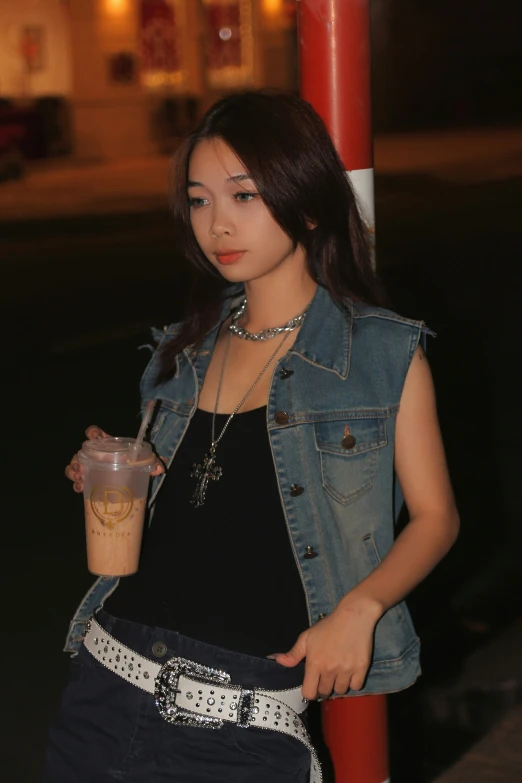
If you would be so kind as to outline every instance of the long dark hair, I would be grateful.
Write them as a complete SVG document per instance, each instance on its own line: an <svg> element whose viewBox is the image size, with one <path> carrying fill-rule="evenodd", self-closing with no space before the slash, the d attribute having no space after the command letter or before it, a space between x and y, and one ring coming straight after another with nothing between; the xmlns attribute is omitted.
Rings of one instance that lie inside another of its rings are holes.
<svg viewBox="0 0 522 783"><path fill-rule="evenodd" d="M190 279L186 315L176 335L165 343L161 351L161 366L158 381L167 380L174 372L176 355L189 344L197 346L218 321L227 283L208 261L197 243L191 227L187 183L190 157L196 145L204 139L219 138L233 150L246 168L271 215L293 242L304 247L311 277L327 289L333 300L340 304L347 297L368 303L380 304L384 299L373 268L368 232L360 216L356 201L342 164L323 122L311 105L298 97L269 90L255 90L230 95L219 100L209 109L193 132L189 134L174 156L172 171L172 210L182 251L190 266Z"/></svg>

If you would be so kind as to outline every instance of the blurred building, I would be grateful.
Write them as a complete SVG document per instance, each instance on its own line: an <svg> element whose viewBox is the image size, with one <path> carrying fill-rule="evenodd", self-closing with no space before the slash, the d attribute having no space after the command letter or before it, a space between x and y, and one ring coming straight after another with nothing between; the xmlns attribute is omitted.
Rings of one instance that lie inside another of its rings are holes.
<svg viewBox="0 0 522 783"><path fill-rule="evenodd" d="M169 150L218 95L249 86L269 86L294 91L298 88L296 18L297 0L0 0L0 156L8 144L22 144L25 156L36 157L74 152L81 159L134 156ZM521 121L522 95L515 80L522 65L518 19L521 0L420 0L371 0L372 23L374 128L378 132Z"/></svg>
<svg viewBox="0 0 522 783"><path fill-rule="evenodd" d="M297 89L295 29L296 0L0 0L0 100L20 107L50 96L69 107L76 156L86 159L135 156L169 149L217 96L243 87L268 85L289 90Z"/></svg>
<svg viewBox="0 0 522 783"><path fill-rule="evenodd" d="M0 0L0 96L4 99L9 98L26 98L51 95L69 95L71 91L70 32L67 4L64 0Z"/></svg>
<svg viewBox="0 0 522 783"><path fill-rule="evenodd" d="M0 0L0 159L22 156L34 158L68 153L71 148L69 99L72 91L71 49L70 25L66 5L63 0Z"/></svg>

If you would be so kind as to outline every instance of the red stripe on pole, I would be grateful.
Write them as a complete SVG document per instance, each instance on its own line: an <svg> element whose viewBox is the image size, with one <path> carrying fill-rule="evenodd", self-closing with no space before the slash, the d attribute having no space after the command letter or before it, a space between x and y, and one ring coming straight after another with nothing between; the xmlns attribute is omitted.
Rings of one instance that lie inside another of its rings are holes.
<svg viewBox="0 0 522 783"><path fill-rule="evenodd" d="M366 169L373 167L371 116L371 86L370 19L369 0L300 0L298 22L301 87L302 97L311 103L325 122L347 170Z"/></svg>
<svg viewBox="0 0 522 783"><path fill-rule="evenodd" d="M386 697L378 695L329 700L322 704L322 723L325 740L330 750L334 767L336 783L384 783L389 780Z"/></svg>

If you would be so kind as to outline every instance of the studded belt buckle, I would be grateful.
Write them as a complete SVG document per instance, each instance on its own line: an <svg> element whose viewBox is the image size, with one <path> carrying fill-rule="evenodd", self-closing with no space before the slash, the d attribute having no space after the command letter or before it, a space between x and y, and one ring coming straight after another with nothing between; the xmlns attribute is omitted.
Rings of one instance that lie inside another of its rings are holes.
<svg viewBox="0 0 522 783"><path fill-rule="evenodd" d="M230 684L230 675L223 671L211 668L183 658L173 657L161 667L155 681L155 700L158 710L163 718L169 723L194 727L215 728L222 728L223 720L215 717L196 713L176 705L176 696L180 691L178 686L180 675L191 678L196 682L226 686Z"/></svg>

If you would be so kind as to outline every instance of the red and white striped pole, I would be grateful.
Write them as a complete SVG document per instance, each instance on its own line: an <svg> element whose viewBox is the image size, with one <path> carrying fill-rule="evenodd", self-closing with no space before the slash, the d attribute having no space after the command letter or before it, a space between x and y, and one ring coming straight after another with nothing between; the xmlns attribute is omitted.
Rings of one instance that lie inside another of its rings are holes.
<svg viewBox="0 0 522 783"><path fill-rule="evenodd" d="M374 235L373 151L371 117L371 79L370 0L297 0L301 93L316 109L324 121L333 139L356 193L361 211L370 232ZM331 754L337 783L389 783L388 736L386 697L378 695L329 700L322 704L323 734Z"/></svg>
<svg viewBox="0 0 522 783"><path fill-rule="evenodd" d="M297 0L301 96L312 104L325 122L347 171L359 201L360 209L371 232L374 227L373 149L371 115L371 58L370 35L370 0Z"/></svg>

